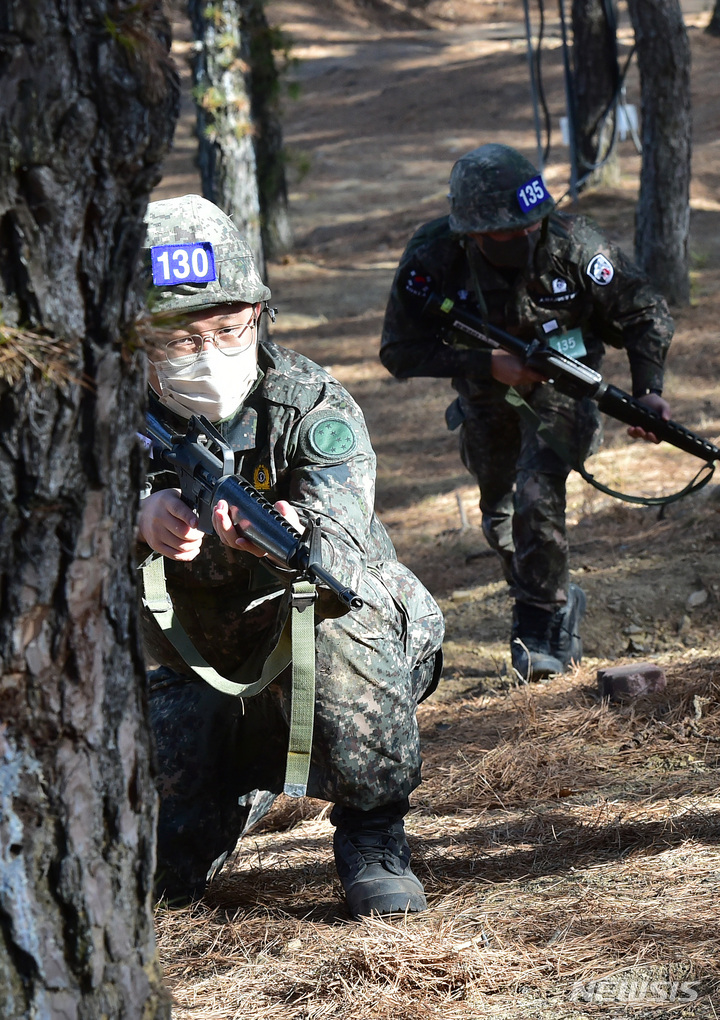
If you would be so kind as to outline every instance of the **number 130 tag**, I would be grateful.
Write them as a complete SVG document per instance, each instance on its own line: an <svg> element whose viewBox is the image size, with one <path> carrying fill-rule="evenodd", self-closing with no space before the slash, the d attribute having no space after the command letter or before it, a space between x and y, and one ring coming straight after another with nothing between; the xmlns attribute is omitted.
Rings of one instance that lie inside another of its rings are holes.
<svg viewBox="0 0 720 1020"><path fill-rule="evenodd" d="M191 243L155 246L151 248L152 271L153 283L157 286L170 286L185 283L207 283L217 279L213 248L210 242Z"/></svg>

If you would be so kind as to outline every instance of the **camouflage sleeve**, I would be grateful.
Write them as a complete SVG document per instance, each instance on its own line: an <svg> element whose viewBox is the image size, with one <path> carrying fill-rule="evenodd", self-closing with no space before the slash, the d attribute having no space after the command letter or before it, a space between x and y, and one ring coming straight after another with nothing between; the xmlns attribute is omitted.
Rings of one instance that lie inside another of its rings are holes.
<svg viewBox="0 0 720 1020"><path fill-rule="evenodd" d="M595 242L585 246L581 267L583 285L592 297L595 313L593 326L597 325L600 338L614 346L621 346L626 349L630 365L633 396L640 396L652 390L662 391L665 358L674 332L674 325L666 301L652 286L645 274L623 253L598 233Z"/></svg>
<svg viewBox="0 0 720 1020"><path fill-rule="evenodd" d="M397 378L426 377L446 378L461 377L490 378L489 352L457 348L445 342L441 327L422 313L423 301L419 294L420 287L429 284L435 292L445 296L450 284L441 246L434 254L430 247L419 244L420 232L409 242L396 271L385 313L379 356L386 369Z"/></svg>
<svg viewBox="0 0 720 1020"><path fill-rule="evenodd" d="M363 573L373 552L373 529L376 460L363 416L358 406L342 388L335 390L327 388L321 402L296 422L291 440L294 451L286 484L287 497L305 521L311 517L319 521L322 528L322 565L346 585L357 590ZM321 615L336 615L343 611L340 603L331 595L322 599Z"/></svg>

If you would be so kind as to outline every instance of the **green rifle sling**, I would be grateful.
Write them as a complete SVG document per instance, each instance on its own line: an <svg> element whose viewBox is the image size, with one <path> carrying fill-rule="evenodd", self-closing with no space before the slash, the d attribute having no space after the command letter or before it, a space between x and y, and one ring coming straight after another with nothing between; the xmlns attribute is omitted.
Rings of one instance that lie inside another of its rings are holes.
<svg viewBox="0 0 720 1020"><path fill-rule="evenodd" d="M145 606L150 610L164 634L193 674L220 692L235 697L251 697L261 692L292 662L292 688L290 733L284 792L289 796L300 797L306 794L312 744L315 689L314 607L316 588L310 581L295 581L292 586L290 619L283 629L275 646L265 660L260 678L250 683L241 683L242 668L227 678L214 669L197 650L176 615L166 585L163 557L156 557L142 567Z"/></svg>

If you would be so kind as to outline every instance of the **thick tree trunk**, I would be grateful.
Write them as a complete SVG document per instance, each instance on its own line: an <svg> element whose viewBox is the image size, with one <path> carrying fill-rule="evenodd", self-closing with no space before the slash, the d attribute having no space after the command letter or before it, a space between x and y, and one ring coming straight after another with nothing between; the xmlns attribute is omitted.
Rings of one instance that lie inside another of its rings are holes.
<svg viewBox="0 0 720 1020"><path fill-rule="evenodd" d="M256 156L248 80L250 71L247 55L244 51L237 0L218 0L211 6L204 0L188 0L188 10L198 46L193 63L194 92L198 111L199 163L204 197L214 202L230 216L245 236L254 253L261 276L265 275L264 251L262 242Z"/></svg>
<svg viewBox="0 0 720 1020"><path fill-rule="evenodd" d="M617 183L618 165L613 132L615 113L613 106L619 84L616 43L614 25L614 7L610 0L572 0L573 53L573 73L575 89L576 142L579 188Z"/></svg>
<svg viewBox="0 0 720 1020"><path fill-rule="evenodd" d="M168 30L157 0L137 4L127 0L6 0L0 19L0 563L0 1010L3 1020L89 1020L170 1016L156 961L151 899L156 805L137 618L137 588L133 561L134 523L143 464L136 437L143 399L143 372L132 329L140 298L137 268L146 205L174 127L178 86L167 56Z"/></svg>
<svg viewBox="0 0 720 1020"><path fill-rule="evenodd" d="M635 258L672 305L686 305L689 301L688 237L689 233L689 195L691 156L690 47L678 0L627 0L635 35L641 88L642 144L642 164L636 226Z"/></svg>

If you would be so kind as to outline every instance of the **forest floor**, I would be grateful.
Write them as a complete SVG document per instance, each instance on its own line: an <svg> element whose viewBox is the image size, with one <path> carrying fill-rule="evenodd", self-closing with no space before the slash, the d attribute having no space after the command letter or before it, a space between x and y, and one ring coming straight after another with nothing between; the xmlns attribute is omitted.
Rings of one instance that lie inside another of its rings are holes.
<svg viewBox="0 0 720 1020"><path fill-rule="evenodd" d="M660 511L614 501L572 474L568 489L572 578L588 593L583 664L549 683L518 686L510 673L508 641L511 605L497 562L482 539L476 492L442 416L454 393L446 380L394 381L377 359L384 306L398 257L417 225L445 212L448 172L457 156L486 141L502 141L533 155L536 150L520 0L271 0L269 14L293 41L289 79L299 90L284 106L295 248L268 268L279 315L271 336L327 367L355 396L365 413L378 457L377 509L401 556L434 593L446 615L445 671L438 693L420 708L425 780L414 796L408 823L416 871L427 887L429 911L409 919L349 922L333 866L327 804L280 799L262 826L246 836L203 902L185 910L157 910L161 958L179 1019L310 1018L565 1018L587 1016L720 1016L717 897L720 872L718 769L720 762L720 484ZM720 41L705 34L709 3L682 3L691 44L694 140L691 197L691 306L675 310L676 332L668 360L666 393L675 419L716 443L720 441L720 114L716 96ZM606 419L605 444L587 465L600 481L628 492L659 496L680 489L701 463L668 447L630 441L621 426ZM582 194L577 204L631 254L640 158L630 137L619 144L619 178L613 186ZM564 108L561 38L556 16L548 20L542 67L554 138L544 177L556 197L567 191L568 166L558 124ZM666 690L632 703L612 704L597 695L598 669L644 660L663 667ZM199 191L188 102L157 198ZM605 378L627 389L627 367L621 352L608 354ZM627 102L640 106L635 64L627 78ZM633 37L625 14L619 32L623 63ZM182 69L189 44L180 24L175 48Z"/></svg>

